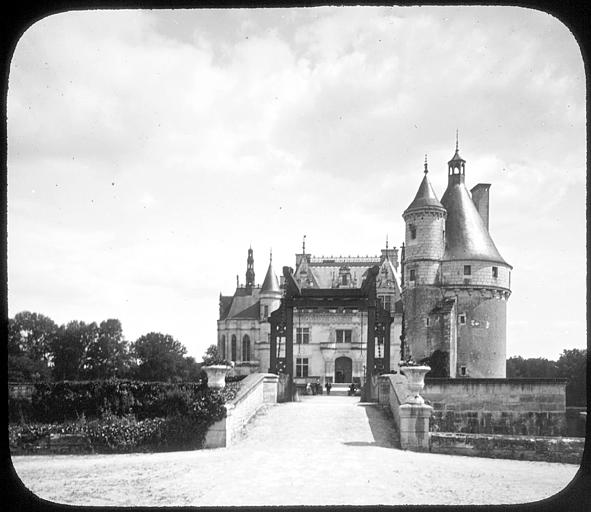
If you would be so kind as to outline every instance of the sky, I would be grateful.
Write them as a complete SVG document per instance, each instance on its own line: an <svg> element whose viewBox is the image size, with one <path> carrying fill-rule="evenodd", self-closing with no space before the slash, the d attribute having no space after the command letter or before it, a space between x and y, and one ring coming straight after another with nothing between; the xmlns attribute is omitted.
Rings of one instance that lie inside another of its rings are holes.
<svg viewBox="0 0 591 512"><path fill-rule="evenodd" d="M490 232L502 256L514 267L508 309L507 356L558 358L563 349L586 347L585 74L579 45L564 24L545 12L517 7L336 7L206 10L133 10L64 12L43 18L25 31L17 44L10 67L8 99L8 316L24 310L42 313L60 324L73 320L89 322L118 317L129 342L150 331L172 334L198 360L216 339L219 294L232 295L238 275L243 284L249 245L254 249L256 283L263 281L272 249L274 269L294 265L305 234L307 252L316 255L378 255L385 244L400 246L404 239L403 210L410 204L423 177L423 159L428 155L430 180L440 199L447 185L447 161L453 156L457 129L461 156L466 160L466 184L491 183Z"/></svg>

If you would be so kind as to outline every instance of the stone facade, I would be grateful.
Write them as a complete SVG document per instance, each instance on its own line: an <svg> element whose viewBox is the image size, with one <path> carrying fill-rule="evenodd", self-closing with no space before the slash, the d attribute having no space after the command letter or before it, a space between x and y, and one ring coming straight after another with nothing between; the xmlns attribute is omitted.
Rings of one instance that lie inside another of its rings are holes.
<svg viewBox="0 0 591 512"><path fill-rule="evenodd" d="M329 308L317 309L294 309L293 331L294 349L294 378L296 382L319 381L323 387L326 381L364 383L367 340L367 312L357 309ZM283 291L270 263L263 285L254 285L254 256L250 248L247 263L247 284L238 286L233 296L220 296L220 317L218 321L218 348L224 357L235 362L234 374L246 374L268 371L270 366L270 330L269 315L279 308ZM347 257L315 257L306 253L304 247L302 253L296 255L295 279L302 288L360 288L370 267L379 265L379 272L376 281L377 298L393 318L390 328L390 368L396 368L400 357L400 340L402 325L402 306L400 288L398 250L386 247L379 256ZM375 358L380 359L385 356L385 347L379 343L375 347ZM278 358L285 358L285 345L278 344Z"/></svg>
<svg viewBox="0 0 591 512"><path fill-rule="evenodd" d="M425 163L425 175L415 198L403 214L406 227L405 242L402 255L402 296L404 316L404 356L432 365L435 375L449 377L504 378L506 374L506 302L510 295L510 274L512 267L500 256L488 231L489 217L489 184L480 184L473 188L473 198L465 187L465 161L460 157L456 147L456 153L448 165L449 177L447 189L440 203L430 184Z"/></svg>

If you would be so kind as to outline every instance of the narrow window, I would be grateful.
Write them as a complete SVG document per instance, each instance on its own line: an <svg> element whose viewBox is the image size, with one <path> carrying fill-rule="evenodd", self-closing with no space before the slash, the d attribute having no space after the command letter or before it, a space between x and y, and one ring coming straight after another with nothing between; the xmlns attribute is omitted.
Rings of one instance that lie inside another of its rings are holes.
<svg viewBox="0 0 591 512"><path fill-rule="evenodd" d="M296 358L296 377L307 377L308 375L308 358Z"/></svg>
<svg viewBox="0 0 591 512"><path fill-rule="evenodd" d="M268 305L264 305L263 312L263 319L266 320L268 319L269 313L269 307Z"/></svg>
<svg viewBox="0 0 591 512"><path fill-rule="evenodd" d="M498 267L494 266L492 268L492 277L494 278L498 278Z"/></svg>
<svg viewBox="0 0 591 512"><path fill-rule="evenodd" d="M459 322L461 325L465 325L466 323L466 315L463 313L458 316Z"/></svg>
<svg viewBox="0 0 591 512"><path fill-rule="evenodd" d="M410 271L409 280L414 282L416 278L416 274L415 269L410 269Z"/></svg>
<svg viewBox="0 0 591 512"><path fill-rule="evenodd" d="M416 239L416 226L412 224L410 224L409 227L410 238L413 240Z"/></svg>
<svg viewBox="0 0 591 512"><path fill-rule="evenodd" d="M461 366L460 368L460 372L461 376L466 376L466 366Z"/></svg>
<svg viewBox="0 0 591 512"><path fill-rule="evenodd" d="M427 317L425 319L425 326L429 327L430 325L430 319L431 318Z"/></svg>
<svg viewBox="0 0 591 512"><path fill-rule="evenodd" d="M242 360L245 361L250 361L250 339L248 335L244 335L242 343Z"/></svg>
<svg viewBox="0 0 591 512"><path fill-rule="evenodd" d="M236 336L234 335L232 335L231 340L231 359L232 361L236 361L237 355L237 347Z"/></svg>
<svg viewBox="0 0 591 512"><path fill-rule="evenodd" d="M471 265L464 265L464 275L466 276L470 276L471 274Z"/></svg>

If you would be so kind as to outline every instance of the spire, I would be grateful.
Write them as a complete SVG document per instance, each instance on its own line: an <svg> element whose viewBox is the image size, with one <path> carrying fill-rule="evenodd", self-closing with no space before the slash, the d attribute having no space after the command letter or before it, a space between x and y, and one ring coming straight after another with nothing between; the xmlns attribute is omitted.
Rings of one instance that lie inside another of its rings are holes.
<svg viewBox="0 0 591 512"><path fill-rule="evenodd" d="M303 237L302 248L302 254L306 255L305 254L305 244L306 236L304 233Z"/></svg>
<svg viewBox="0 0 591 512"><path fill-rule="evenodd" d="M246 281L246 289L250 291L254 285L255 276L254 267L254 263L253 252L252 247L249 247L247 260Z"/></svg>
<svg viewBox="0 0 591 512"><path fill-rule="evenodd" d="M388 234L386 234L386 250L388 250Z"/></svg>
<svg viewBox="0 0 591 512"><path fill-rule="evenodd" d="M274 271L272 265L272 249L270 252L269 264L268 269L261 287L261 294L270 292L281 293L279 282L277 276Z"/></svg>
<svg viewBox="0 0 591 512"><path fill-rule="evenodd" d="M439 201L428 179L427 162L425 158L424 176L414 199L405 211L406 214L408 211L428 207L433 207L443 209L442 205Z"/></svg>
<svg viewBox="0 0 591 512"><path fill-rule="evenodd" d="M424 170L425 176L428 172L428 169L427 154L425 154Z"/></svg>
<svg viewBox="0 0 591 512"><path fill-rule="evenodd" d="M460 152L459 151L459 131L457 127L456 129L456 153Z"/></svg>

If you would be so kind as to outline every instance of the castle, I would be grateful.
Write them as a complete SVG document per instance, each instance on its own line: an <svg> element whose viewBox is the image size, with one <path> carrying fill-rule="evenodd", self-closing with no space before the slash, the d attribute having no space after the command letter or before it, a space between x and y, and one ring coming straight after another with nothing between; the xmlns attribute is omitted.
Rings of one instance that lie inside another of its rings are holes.
<svg viewBox="0 0 591 512"><path fill-rule="evenodd" d="M271 257L262 286L255 285L254 259L251 247L248 251L245 285L238 284L232 297L220 295L218 329L218 345L223 357L236 361L236 373L266 372L279 360L291 355L294 379L339 382L365 382L368 376L367 349L372 350L372 375L384 370L395 369L401 358L429 363L434 375L450 377L481 377L504 378L506 361L506 304L510 293L510 274L512 267L502 258L489 233L489 184L479 184L468 191L465 185L466 161L460 157L456 140L456 152L448 164L448 186L440 201L429 182L427 161L424 166L424 176L415 197L403 214L405 225L405 241L400 250L386 246L377 257L314 257L305 251L305 237L301 253L296 254L295 270L285 268L280 281L274 270ZM278 311L285 297L286 277L299 290L316 289L314 307L298 305L292 311L290 340L294 343L293 354L286 353L280 337L272 333L271 313ZM368 343L369 311L357 306L346 307L345 294L360 289L371 271L381 318L376 324L387 331Z"/></svg>

